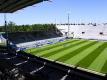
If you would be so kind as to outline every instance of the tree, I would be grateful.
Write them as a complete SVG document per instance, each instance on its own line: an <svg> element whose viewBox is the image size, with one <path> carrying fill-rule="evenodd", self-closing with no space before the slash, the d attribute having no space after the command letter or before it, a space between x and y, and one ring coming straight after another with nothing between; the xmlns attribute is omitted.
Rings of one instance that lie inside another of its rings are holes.
<svg viewBox="0 0 107 80"><path fill-rule="evenodd" d="M16 26L16 23L15 23L11 21L8 21L10 22L6 25L10 27L12 26Z"/></svg>

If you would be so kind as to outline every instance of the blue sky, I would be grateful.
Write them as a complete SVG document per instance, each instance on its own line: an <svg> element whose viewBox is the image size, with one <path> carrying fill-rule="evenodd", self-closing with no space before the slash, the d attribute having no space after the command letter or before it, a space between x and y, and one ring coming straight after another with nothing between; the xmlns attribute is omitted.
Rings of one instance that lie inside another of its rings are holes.
<svg viewBox="0 0 107 80"><path fill-rule="evenodd" d="M107 22L107 9L106 11L107 5L107 0L50 0L53 2L43 2L30 7L25 8L16 12L12 14L7 14L7 19L8 21L12 21L16 23L17 24L28 24L45 23L66 23L67 21L67 14L70 13L70 22L72 23L76 22L74 23L79 23L83 22L86 23L91 22L95 22L100 23ZM0 14L0 25L3 25L4 23L3 14Z"/></svg>

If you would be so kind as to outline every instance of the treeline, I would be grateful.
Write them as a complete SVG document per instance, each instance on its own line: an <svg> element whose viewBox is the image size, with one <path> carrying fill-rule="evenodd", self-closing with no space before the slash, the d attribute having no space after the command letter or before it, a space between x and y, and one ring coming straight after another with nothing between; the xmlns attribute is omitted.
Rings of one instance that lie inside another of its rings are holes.
<svg viewBox="0 0 107 80"><path fill-rule="evenodd" d="M40 31L52 31L57 29L55 25L53 24L40 24L26 25L16 25L15 23L11 22L10 21L7 25L7 31L10 32L27 32ZM5 32L6 31L6 27L5 26L1 26L0 28L0 32Z"/></svg>

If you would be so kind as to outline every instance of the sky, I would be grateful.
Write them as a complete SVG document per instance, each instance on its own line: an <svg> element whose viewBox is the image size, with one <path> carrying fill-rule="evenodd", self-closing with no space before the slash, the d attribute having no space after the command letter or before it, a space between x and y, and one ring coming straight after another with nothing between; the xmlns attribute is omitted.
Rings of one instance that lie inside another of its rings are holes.
<svg viewBox="0 0 107 80"><path fill-rule="evenodd" d="M69 12L70 16L70 23L83 23L81 22L87 23L91 22L102 23L106 23L107 21L107 0L50 0L53 2L48 2L48 1L37 4L23 9L11 14L7 14L7 19L8 23L10 21L14 22L19 25L26 24L40 24L44 23L42 24L49 23L67 23L67 15ZM0 25L3 25L4 24L4 20L3 15L5 14L0 14Z"/></svg>

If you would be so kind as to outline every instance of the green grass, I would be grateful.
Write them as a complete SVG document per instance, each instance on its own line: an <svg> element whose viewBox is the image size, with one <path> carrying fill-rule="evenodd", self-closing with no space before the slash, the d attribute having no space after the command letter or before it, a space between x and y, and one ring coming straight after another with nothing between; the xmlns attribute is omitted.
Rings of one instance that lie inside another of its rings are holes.
<svg viewBox="0 0 107 80"><path fill-rule="evenodd" d="M102 73L106 73L107 75L107 59L103 66L101 70Z"/></svg>
<svg viewBox="0 0 107 80"><path fill-rule="evenodd" d="M72 39L74 40L68 40L63 42L57 43L52 45L44 46L41 48L35 48L27 50L25 51L36 56L39 56L40 57L49 59L61 62L71 65L77 66L88 69L96 71L102 73L107 73L107 67L106 69L107 65L107 42L99 41L83 40L76 40Z"/></svg>
<svg viewBox="0 0 107 80"><path fill-rule="evenodd" d="M104 50L106 45L104 42L102 45L97 48L83 59L79 62L77 64L80 66L84 67L88 67L97 57L101 54L102 50ZM87 61L88 61L88 62L87 63ZM84 65L84 63L85 63L85 64Z"/></svg>
<svg viewBox="0 0 107 80"><path fill-rule="evenodd" d="M82 43L85 43L86 41L82 41L81 43L80 41L76 42L73 44L72 42L71 44L68 45L62 45L61 48L56 50L55 48L54 51L51 52L51 55L49 51L49 52L43 55L42 55L43 57L48 57L58 53L64 50L71 49L71 47L73 47L76 46L77 44L82 44ZM65 47L66 46L66 47ZM53 50L53 49L52 50Z"/></svg>
<svg viewBox="0 0 107 80"><path fill-rule="evenodd" d="M31 52L30 51L33 53L38 53L42 51L48 50L61 45L64 44L62 45L67 44L75 41L79 41L78 40L74 40L70 41L72 40L67 40L67 41L55 44L47 46L40 48L35 48L27 50L27 52Z"/></svg>
<svg viewBox="0 0 107 80"><path fill-rule="evenodd" d="M97 42L86 42L89 44L86 44L81 47L77 49L72 52L70 52L62 56L63 57L58 58L59 61L63 61L64 62L74 56L77 55L84 50L91 46L95 44Z"/></svg>

